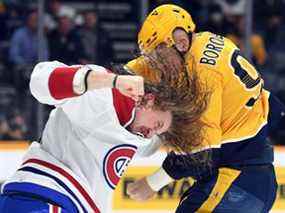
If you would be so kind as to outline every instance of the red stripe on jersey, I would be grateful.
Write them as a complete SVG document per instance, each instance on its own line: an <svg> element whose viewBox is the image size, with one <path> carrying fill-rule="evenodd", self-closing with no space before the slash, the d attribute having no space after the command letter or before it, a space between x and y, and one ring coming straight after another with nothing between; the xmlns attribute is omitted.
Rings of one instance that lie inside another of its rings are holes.
<svg viewBox="0 0 285 213"><path fill-rule="evenodd" d="M127 123L132 119L132 112L134 109L135 105L135 101L132 99L120 93L119 90L115 89L112 89L113 97L113 102L116 112L118 118L121 125L123 126Z"/></svg>
<svg viewBox="0 0 285 213"><path fill-rule="evenodd" d="M52 213L59 213L59 207L58 206L54 206L53 204L52 209Z"/></svg>
<svg viewBox="0 0 285 213"><path fill-rule="evenodd" d="M73 88L73 79L75 74L80 67L80 66L76 67L61 67L54 69L52 73L50 74L48 84L50 93L52 97L58 100L60 100L66 98L78 96L78 95L74 93Z"/></svg>
<svg viewBox="0 0 285 213"><path fill-rule="evenodd" d="M45 161L37 159L30 159L26 161L21 165L24 165L28 163L33 163L38 164L53 170L54 171L60 174L69 180L73 185L81 194L85 199L92 209L93 209L94 213L100 213L100 211L92 199L80 183L73 177L67 172L63 169L55 165Z"/></svg>

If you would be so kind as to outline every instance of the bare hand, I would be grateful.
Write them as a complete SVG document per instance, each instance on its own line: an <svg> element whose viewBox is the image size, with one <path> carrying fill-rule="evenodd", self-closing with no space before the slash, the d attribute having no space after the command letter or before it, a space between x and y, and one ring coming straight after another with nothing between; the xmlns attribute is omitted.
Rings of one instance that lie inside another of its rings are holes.
<svg viewBox="0 0 285 213"><path fill-rule="evenodd" d="M143 77L139 76L121 75L117 76L116 87L123 95L130 97L135 101L139 101L140 99L144 94L144 81Z"/></svg>
<svg viewBox="0 0 285 213"><path fill-rule="evenodd" d="M128 184L127 189L127 194L133 199L137 201L145 201L153 197L156 193L156 192L151 189L146 180L146 178L141 178L143 179L138 180L133 183Z"/></svg>

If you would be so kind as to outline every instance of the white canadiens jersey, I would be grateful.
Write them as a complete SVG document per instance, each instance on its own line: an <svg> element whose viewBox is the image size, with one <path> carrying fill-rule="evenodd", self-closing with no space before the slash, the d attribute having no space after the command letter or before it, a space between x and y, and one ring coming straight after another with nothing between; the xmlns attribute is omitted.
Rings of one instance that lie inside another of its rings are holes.
<svg viewBox="0 0 285 213"><path fill-rule="evenodd" d="M78 212L110 212L112 193L116 186L122 174L129 162L137 151L144 152L144 148L149 147L152 140L146 139L131 133L125 127L130 123L134 116L134 107L126 106L120 103L115 104L115 102L120 102L124 97L111 89L102 89L89 91L80 96L58 100L53 97L50 93L49 77L55 68L65 66L65 65L56 61L40 63L34 68L31 79L30 86L33 96L40 102L46 104L54 105L55 109L51 112L49 118L42 135L41 143L35 142L31 145L23 160L23 163L15 175L4 184L2 190L16 183L29 183L38 186L42 186L56 191L68 197L76 207ZM105 68L94 65L89 65L94 70L100 72L106 72ZM120 123L120 117L124 116L125 121ZM129 115L117 115L121 113L129 113ZM118 97L114 97L117 93Z"/></svg>

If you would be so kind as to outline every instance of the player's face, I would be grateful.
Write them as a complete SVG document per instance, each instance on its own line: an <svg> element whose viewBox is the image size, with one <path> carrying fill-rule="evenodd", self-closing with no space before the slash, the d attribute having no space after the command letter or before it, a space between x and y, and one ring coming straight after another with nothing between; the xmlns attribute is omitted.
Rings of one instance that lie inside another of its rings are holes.
<svg viewBox="0 0 285 213"><path fill-rule="evenodd" d="M133 133L137 133L142 135L146 138L151 138L152 136L161 134L167 131L171 125L172 117L171 112L169 111L165 111L157 110L153 108L153 100L149 100L147 104L147 106L139 107L136 109L136 113L135 118L133 122L130 126L130 128Z"/></svg>
<svg viewBox="0 0 285 213"><path fill-rule="evenodd" d="M173 38L175 43L176 48L182 53L184 54L189 50L190 46L190 42L188 34L183 30L178 28L179 29L174 30L173 34Z"/></svg>

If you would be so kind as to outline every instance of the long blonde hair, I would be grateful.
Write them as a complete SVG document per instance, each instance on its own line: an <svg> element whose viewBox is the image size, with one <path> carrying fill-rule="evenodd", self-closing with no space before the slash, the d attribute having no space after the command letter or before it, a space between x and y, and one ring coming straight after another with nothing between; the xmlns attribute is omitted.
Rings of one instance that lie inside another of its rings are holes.
<svg viewBox="0 0 285 213"><path fill-rule="evenodd" d="M205 139L204 127L205 125L201 119L202 115L206 111L211 93L207 86L200 81L194 59L191 60L192 64L187 66L182 55L173 47L166 47L165 45L161 45L151 53L144 56L149 67L151 69L159 76L160 81L155 84L151 82L156 89L151 92L155 94L155 106L160 109L165 110L170 110L173 116L171 128L160 137L166 142L166 145L179 152L184 153L190 153L194 150L199 149Z"/></svg>
<svg viewBox="0 0 285 213"><path fill-rule="evenodd" d="M160 110L172 112L172 124L169 130L160 136L165 141L165 145L181 153L190 153L201 145L205 137L204 132L204 124L201 120L201 116L206 110L208 105L208 101L211 93L203 83L199 79L196 68L194 65L187 67L182 55L172 47L168 47L162 44L151 53L142 55L144 62L152 72L155 72L157 81L150 81L145 75L145 92L155 94L155 107ZM117 66L113 69L119 74L132 74L123 69L123 66ZM141 104L145 104L146 100L142 99ZM186 70L190 68L192 70Z"/></svg>

